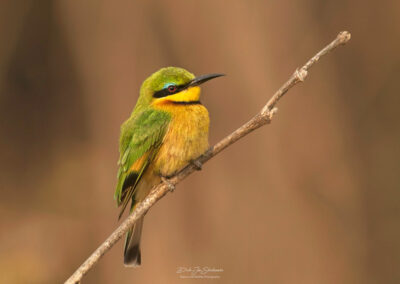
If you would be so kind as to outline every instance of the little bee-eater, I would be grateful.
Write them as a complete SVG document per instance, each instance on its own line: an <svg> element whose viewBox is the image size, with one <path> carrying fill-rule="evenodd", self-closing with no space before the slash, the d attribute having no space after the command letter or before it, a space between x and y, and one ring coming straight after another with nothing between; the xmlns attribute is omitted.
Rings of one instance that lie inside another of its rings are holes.
<svg viewBox="0 0 400 284"><path fill-rule="evenodd" d="M222 74L212 74L196 77L191 73L181 68L173 67L161 68L143 82L138 100L129 119L122 123L119 147L120 152L118 178L115 196L118 206L122 206L120 218L130 200L131 202L131 211L146 197L152 187L157 184L164 178L172 175L205 152L208 148L209 116L207 109L200 102L200 89L199 85L209 80L224 75ZM143 223L143 217L127 232L124 251L124 264L128 266L139 266L141 262L140 240Z"/></svg>

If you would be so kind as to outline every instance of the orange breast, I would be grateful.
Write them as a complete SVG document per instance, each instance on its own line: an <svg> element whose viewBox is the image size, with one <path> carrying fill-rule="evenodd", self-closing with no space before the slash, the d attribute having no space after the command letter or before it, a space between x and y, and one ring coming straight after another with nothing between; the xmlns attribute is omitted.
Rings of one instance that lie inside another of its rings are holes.
<svg viewBox="0 0 400 284"><path fill-rule="evenodd" d="M170 124L161 147L154 161L154 170L164 176L169 176L181 169L191 161L201 155L208 149L209 115L207 109L201 104L192 104L181 105L165 102L154 107L166 111L172 115L172 120Z"/></svg>

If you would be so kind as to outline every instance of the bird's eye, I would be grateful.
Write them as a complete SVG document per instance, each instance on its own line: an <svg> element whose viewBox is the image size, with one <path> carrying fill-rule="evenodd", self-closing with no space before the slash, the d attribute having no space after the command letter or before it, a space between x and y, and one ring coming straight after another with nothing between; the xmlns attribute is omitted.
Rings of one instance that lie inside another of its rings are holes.
<svg viewBox="0 0 400 284"><path fill-rule="evenodd" d="M177 86L173 85L169 85L171 86L168 86L168 91L171 93L175 92L177 90Z"/></svg>

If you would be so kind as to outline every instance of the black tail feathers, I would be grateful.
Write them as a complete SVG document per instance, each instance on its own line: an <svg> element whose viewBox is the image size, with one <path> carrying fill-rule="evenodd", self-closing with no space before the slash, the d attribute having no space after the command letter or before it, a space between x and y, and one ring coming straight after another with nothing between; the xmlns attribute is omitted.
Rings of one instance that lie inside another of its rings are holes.
<svg viewBox="0 0 400 284"><path fill-rule="evenodd" d="M143 223L143 216L142 218L138 220L135 224L128 232L126 238L124 252L124 262L125 266L134 267L140 266L141 264L141 257L140 242L141 234Z"/></svg>

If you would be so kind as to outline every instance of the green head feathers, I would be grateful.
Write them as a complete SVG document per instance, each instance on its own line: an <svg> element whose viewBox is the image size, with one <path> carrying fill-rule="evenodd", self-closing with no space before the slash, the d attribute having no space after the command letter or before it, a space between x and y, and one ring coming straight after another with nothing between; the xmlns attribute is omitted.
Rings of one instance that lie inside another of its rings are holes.
<svg viewBox="0 0 400 284"><path fill-rule="evenodd" d="M145 92L150 92L154 93L154 92L162 90L171 85L177 85L175 86L183 85L187 84L195 78L193 74L182 68L176 67L167 67L161 69L154 73L148 78L143 82L141 89L141 96Z"/></svg>
<svg viewBox="0 0 400 284"><path fill-rule="evenodd" d="M140 96L138 100L136 105L135 110L150 105L150 104L154 98L154 94L159 91L166 90L170 86L178 86L185 85L191 82L195 77L193 74L182 68L176 67L166 67L161 69L154 73L144 81L141 87L140 92Z"/></svg>

